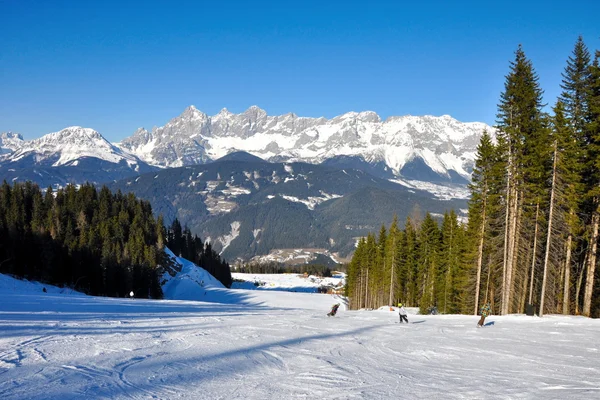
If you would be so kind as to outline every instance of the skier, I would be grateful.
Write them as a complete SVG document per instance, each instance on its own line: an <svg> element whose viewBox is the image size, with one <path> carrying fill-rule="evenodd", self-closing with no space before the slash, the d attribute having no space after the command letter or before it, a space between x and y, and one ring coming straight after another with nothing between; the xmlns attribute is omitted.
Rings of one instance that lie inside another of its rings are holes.
<svg viewBox="0 0 600 400"><path fill-rule="evenodd" d="M335 316L340 305L340 303L337 303L332 306L331 310L327 315L331 317L331 316Z"/></svg>
<svg viewBox="0 0 600 400"><path fill-rule="evenodd" d="M491 307L489 303L487 303L483 305L480 311L481 318L480 319L477 325L478 328L484 326L485 318L489 315L491 314Z"/></svg>
<svg viewBox="0 0 600 400"><path fill-rule="evenodd" d="M400 323L403 323L403 319L408 324L407 313L402 303L399 303L398 302Z"/></svg>

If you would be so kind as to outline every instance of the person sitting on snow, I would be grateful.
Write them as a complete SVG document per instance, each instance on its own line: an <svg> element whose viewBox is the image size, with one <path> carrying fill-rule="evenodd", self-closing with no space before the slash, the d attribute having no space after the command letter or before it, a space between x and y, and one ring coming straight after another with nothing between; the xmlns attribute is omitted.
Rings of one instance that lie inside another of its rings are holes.
<svg viewBox="0 0 600 400"><path fill-rule="evenodd" d="M491 314L491 307L489 303L487 303L483 305L480 311L481 318L480 319L477 325L477 327L482 327L484 326L485 318L489 315Z"/></svg>
<svg viewBox="0 0 600 400"><path fill-rule="evenodd" d="M340 305L340 303L339 303L332 305L331 311L326 315L331 316L335 316Z"/></svg>
<svg viewBox="0 0 600 400"><path fill-rule="evenodd" d="M399 309L399 313L400 323L403 323L403 319L408 324L407 313L402 303L399 303L398 305Z"/></svg>

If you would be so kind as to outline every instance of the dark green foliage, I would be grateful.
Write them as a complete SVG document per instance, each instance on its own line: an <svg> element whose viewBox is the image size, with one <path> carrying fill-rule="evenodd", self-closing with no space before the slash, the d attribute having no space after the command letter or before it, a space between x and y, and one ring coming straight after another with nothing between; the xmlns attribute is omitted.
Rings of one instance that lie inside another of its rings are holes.
<svg viewBox="0 0 600 400"><path fill-rule="evenodd" d="M164 238L160 238L160 233L148 202L137 200L133 195L113 194L105 187L98 193L92 185L87 184L77 189L72 185L54 193L50 188L44 195L38 186L30 183L15 183L12 187L4 182L0 188L0 272L72 288L92 295L125 296L133 291L136 297L162 298L162 293L159 283L160 258Z"/></svg>
<svg viewBox="0 0 600 400"><path fill-rule="evenodd" d="M431 306L437 306L440 312L449 313L466 312L462 300L467 290L465 282L468 271L465 253L466 240L465 226L459 222L455 212L447 212L444 216L441 231L432 215L428 213L418 228L408 218L403 230L398 228L396 217L388 229L381 227L377 240L372 233L359 241L356 251L348 267L346 291L352 308L377 308L386 305L395 305L398 301L412 307L420 306L422 312L426 312ZM389 299L390 289L392 293L392 304Z"/></svg>

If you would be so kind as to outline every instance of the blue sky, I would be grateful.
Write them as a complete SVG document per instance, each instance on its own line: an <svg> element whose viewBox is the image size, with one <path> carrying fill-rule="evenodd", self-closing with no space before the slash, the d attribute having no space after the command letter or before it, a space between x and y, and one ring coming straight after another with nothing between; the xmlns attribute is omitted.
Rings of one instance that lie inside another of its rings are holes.
<svg viewBox="0 0 600 400"><path fill-rule="evenodd" d="M107 1L97 2L0 0L0 131L21 132L27 140L73 125L92 127L114 142L131 135L137 127L161 126L192 104L212 116L224 107L236 113L256 104L272 115L294 112L300 116L331 117L350 111L375 110L383 119L391 115L450 115L462 121L494 122L497 102L515 50L520 42L540 77L545 101L552 104L560 90L561 72L579 34L591 50L600 49L600 1L561 2L543 1L342 1L178 1Z"/></svg>

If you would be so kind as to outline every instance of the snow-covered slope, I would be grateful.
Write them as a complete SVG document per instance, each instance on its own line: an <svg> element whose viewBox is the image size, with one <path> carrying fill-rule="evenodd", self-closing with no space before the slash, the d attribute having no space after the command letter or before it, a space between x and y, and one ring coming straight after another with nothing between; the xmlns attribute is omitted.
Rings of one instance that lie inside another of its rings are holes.
<svg viewBox="0 0 600 400"><path fill-rule="evenodd" d="M476 316L432 316L408 315L409 324L399 325L397 313L388 310L366 311L347 311L342 308L334 319L325 316L331 305L339 300L328 295L218 289L230 293L227 304L185 301L100 298L82 296L77 298L14 287L8 290L0 284L0 396L3 400L24 399L245 399L492 399L592 399L598 397L600 386L600 347L597 339L600 334L600 321L580 317L548 316L541 318L516 315L487 317L485 329L476 329Z"/></svg>
<svg viewBox="0 0 600 400"><path fill-rule="evenodd" d="M439 117L429 116L413 116L391 117L384 121L374 112L350 112L331 119L299 117L292 113L279 116L268 116L264 110L254 106L240 114L233 114L225 109L211 117L191 106L180 115L161 127L155 128L150 132L142 128L117 145L138 156L150 164L163 167L174 167L214 160L236 151L244 151L270 161L299 161L319 163L331 158L342 156L356 156L370 163L384 162L398 177L412 161L422 162L433 172L449 180L458 177L469 178L477 145L484 130L493 130L488 126L479 122L466 123L460 122L447 115Z"/></svg>
<svg viewBox="0 0 600 400"><path fill-rule="evenodd" d="M161 281L164 298L174 300L202 300L206 301L207 291L214 289L224 289L223 285L207 271L184 258L177 257L166 247L165 252L177 263L180 270L174 277L165 271Z"/></svg>

